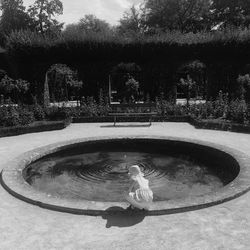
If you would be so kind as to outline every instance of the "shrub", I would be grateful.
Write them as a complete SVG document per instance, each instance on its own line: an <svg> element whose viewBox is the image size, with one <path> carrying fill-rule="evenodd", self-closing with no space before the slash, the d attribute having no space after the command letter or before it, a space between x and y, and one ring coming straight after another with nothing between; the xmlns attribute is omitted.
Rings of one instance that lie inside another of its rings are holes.
<svg viewBox="0 0 250 250"><path fill-rule="evenodd" d="M7 105L9 106L4 106L0 107L0 126L6 127L11 126L15 126L19 124L20 124L20 120L18 111L16 107L11 105Z"/></svg>
<svg viewBox="0 0 250 250"><path fill-rule="evenodd" d="M88 97L82 101L81 106L81 113L82 113L87 116L98 116L99 111L98 113L99 108L98 110L98 105L93 97Z"/></svg>
<svg viewBox="0 0 250 250"><path fill-rule="evenodd" d="M165 105L164 107L166 115L175 116L179 116L186 115L188 114L188 110L187 110L186 106L184 106L177 104L173 104L169 102L165 102L164 105Z"/></svg>
<svg viewBox="0 0 250 250"><path fill-rule="evenodd" d="M25 80L20 79L16 80L12 79L6 75L1 79L0 84L0 92L6 97L12 98L10 99L16 103L21 102L23 102L22 103L26 101L27 93L29 89L30 83Z"/></svg>
<svg viewBox="0 0 250 250"><path fill-rule="evenodd" d="M45 112L43 108L43 107L38 104L34 104L36 105L32 105L30 108L31 111L33 112L35 120L40 121L45 119Z"/></svg>
<svg viewBox="0 0 250 250"><path fill-rule="evenodd" d="M46 108L45 112L46 116L47 119L52 120L61 120L69 118L71 115L71 111L70 113L71 108L66 108L65 106L61 107L54 106Z"/></svg>
<svg viewBox="0 0 250 250"><path fill-rule="evenodd" d="M245 101L243 100L236 99L236 100L230 102L228 111L227 116L226 118L232 121L239 123L244 123L246 121L247 117L247 111L248 109Z"/></svg>
<svg viewBox="0 0 250 250"><path fill-rule="evenodd" d="M186 115L188 114L188 110L186 106L178 105L180 104L175 104L170 102L165 99L164 100L164 95L162 92L159 97L156 98L156 110L159 115L164 116L166 115L171 116L177 116Z"/></svg>
<svg viewBox="0 0 250 250"><path fill-rule="evenodd" d="M35 121L35 118L33 112L32 112L25 108L20 108L18 109L19 113L19 124L22 125L27 125Z"/></svg>
<svg viewBox="0 0 250 250"><path fill-rule="evenodd" d="M108 96L104 95L103 91L101 88L99 92L98 109L99 111L98 112L100 116L103 116L108 115L108 114L111 110L109 103L109 100Z"/></svg>
<svg viewBox="0 0 250 250"><path fill-rule="evenodd" d="M228 102L229 104L228 98L228 94L225 94L221 91L220 91L218 96L216 100L215 100L213 104L214 108L214 118L225 118L227 114L228 110Z"/></svg>
<svg viewBox="0 0 250 250"><path fill-rule="evenodd" d="M214 118L214 103L211 101L209 101L203 104L198 104L194 105L195 111L191 111L191 113L195 116L200 119L203 119Z"/></svg>
<svg viewBox="0 0 250 250"><path fill-rule="evenodd" d="M52 106L50 107L45 107L44 110L45 114L45 118L48 119L52 118L54 115L55 117L55 115L58 111L58 107L56 106Z"/></svg>

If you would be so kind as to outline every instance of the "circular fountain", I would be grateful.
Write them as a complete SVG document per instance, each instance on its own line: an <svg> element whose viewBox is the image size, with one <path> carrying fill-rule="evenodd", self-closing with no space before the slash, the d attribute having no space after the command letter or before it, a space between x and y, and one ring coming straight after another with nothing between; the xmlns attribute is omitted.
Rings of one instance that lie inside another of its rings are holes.
<svg viewBox="0 0 250 250"><path fill-rule="evenodd" d="M134 164L139 165L145 177L149 180L150 186L154 194L154 201L147 214L161 214L191 210L213 205L232 199L249 190L250 184L249 179L250 175L247 168L248 158L240 152L214 144L175 138L138 137L122 138L112 138L92 138L50 145L28 153L20 158L16 159L12 166L5 169L2 174L2 184L8 191L17 197L37 205L51 209L68 212L90 214L103 214L112 206L127 208L123 193L128 190L130 183L128 175L128 167Z"/></svg>

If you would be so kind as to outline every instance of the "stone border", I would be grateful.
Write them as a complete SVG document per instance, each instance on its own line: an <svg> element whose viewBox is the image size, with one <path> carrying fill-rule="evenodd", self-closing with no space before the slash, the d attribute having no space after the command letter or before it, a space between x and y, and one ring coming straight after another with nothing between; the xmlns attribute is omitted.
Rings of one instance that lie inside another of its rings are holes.
<svg viewBox="0 0 250 250"><path fill-rule="evenodd" d="M46 194L33 189L24 179L22 175L23 168L32 162L44 156L67 148L71 145L92 141L126 139L154 139L192 143L217 149L230 155L236 159L240 166L240 171L237 177L227 185L215 192L203 196L187 198L182 200L174 200L153 202L153 203L149 211L145 212L148 215L159 215L176 213L194 210L204 208L225 202L236 198L250 190L250 157L239 151L225 146L203 141L172 137L150 136L107 136L103 137L93 137L62 142L48 145L25 153L11 161L5 164L0 177L0 181L3 187L11 194L17 198L40 207L52 210L76 214L95 215L101 215L110 214L110 208L114 208L111 212L117 212L126 211L128 204L124 202L102 202L83 200L79 200L79 201L61 198L53 198Z"/></svg>

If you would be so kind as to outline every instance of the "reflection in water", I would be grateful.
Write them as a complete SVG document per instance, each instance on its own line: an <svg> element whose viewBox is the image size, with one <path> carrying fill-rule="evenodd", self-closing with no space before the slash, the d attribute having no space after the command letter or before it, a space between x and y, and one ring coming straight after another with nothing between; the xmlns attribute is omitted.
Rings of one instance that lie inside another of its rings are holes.
<svg viewBox="0 0 250 250"><path fill-rule="evenodd" d="M49 156L35 162L26 167L24 171L24 176L26 181L35 188L55 197L62 197L70 199L83 199L99 201L124 201L122 193L129 188L128 167L133 164L138 164L141 168L147 179L149 179L150 186L154 193L154 201L158 201L172 199L178 199L190 196L199 196L216 190L223 186L222 180L212 172L212 170L206 166L198 164L189 159L182 157L167 156L162 154L154 154L139 152L109 152L87 153L82 154L65 156Z"/></svg>

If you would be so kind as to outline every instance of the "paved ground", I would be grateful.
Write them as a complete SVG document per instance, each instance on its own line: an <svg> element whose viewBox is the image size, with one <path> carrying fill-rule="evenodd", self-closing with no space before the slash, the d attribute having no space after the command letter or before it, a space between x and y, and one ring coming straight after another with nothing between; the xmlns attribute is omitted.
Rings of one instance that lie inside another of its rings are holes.
<svg viewBox="0 0 250 250"><path fill-rule="evenodd" d="M184 213L160 216L136 217L122 217L108 216L104 218L67 214L46 210L23 202L13 197L0 187L0 250L33 249L114 249L153 249L176 250L183 249L188 250L239 249L250 250L250 192L232 201L208 208ZM233 147L250 155L250 135L227 132L206 130L198 130L186 123L155 123L150 127L120 127L114 128L102 127L106 124L73 124L61 131L37 133L5 138L0 138L0 170L7 161L24 152L42 146L60 141L91 136L114 135L132 135L136 134L145 135L159 135L192 138L213 142Z"/></svg>

